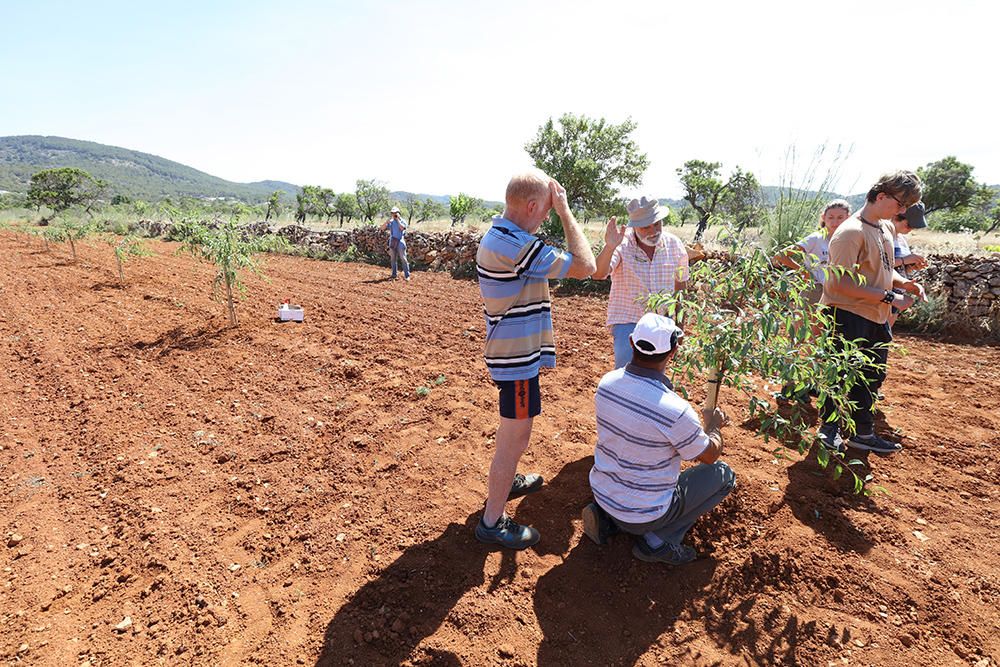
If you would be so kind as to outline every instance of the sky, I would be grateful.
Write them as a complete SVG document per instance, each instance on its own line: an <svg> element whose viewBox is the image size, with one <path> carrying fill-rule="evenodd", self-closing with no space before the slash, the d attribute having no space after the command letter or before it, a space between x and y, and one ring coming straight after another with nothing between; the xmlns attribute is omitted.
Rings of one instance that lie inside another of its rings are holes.
<svg viewBox="0 0 1000 667"><path fill-rule="evenodd" d="M232 181L280 180L353 192L356 179L378 179L391 189L439 195L462 193L500 201L510 176L531 164L524 147L546 120L570 113L639 125L632 136L651 163L640 186L624 188L622 194L677 198L682 194L675 170L690 158L722 162L725 173L738 165L755 173L763 184L812 185L828 172L837 174L837 192L864 192L882 171L917 167L950 155L974 165L977 180L1000 184L1000 39L1000 3L988 1L834 2L594 1L329 1L65 2L3 3L4 38L0 42L0 136L38 134L87 140L151 153Z"/></svg>

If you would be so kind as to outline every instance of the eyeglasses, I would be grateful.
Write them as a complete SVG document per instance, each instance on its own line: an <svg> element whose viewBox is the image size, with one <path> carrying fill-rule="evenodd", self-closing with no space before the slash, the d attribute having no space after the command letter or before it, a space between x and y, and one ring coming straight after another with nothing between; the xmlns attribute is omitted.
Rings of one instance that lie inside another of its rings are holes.
<svg viewBox="0 0 1000 667"><path fill-rule="evenodd" d="M905 207L907 206L894 195L890 193L886 192L883 193L895 200L897 204L901 207Z"/></svg>

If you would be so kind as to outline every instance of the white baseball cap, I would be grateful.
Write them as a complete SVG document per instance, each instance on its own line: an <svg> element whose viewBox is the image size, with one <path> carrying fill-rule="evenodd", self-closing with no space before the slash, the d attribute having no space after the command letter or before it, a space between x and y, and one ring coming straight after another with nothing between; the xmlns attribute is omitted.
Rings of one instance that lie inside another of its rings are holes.
<svg viewBox="0 0 1000 667"><path fill-rule="evenodd" d="M399 208L394 206L394 207L391 208L390 213L399 213L401 212Z"/></svg>
<svg viewBox="0 0 1000 667"><path fill-rule="evenodd" d="M630 337L633 346L643 354L650 355L658 355L666 353L673 349L673 342L683 336L683 332L671 318L654 313L646 313L639 320Z"/></svg>

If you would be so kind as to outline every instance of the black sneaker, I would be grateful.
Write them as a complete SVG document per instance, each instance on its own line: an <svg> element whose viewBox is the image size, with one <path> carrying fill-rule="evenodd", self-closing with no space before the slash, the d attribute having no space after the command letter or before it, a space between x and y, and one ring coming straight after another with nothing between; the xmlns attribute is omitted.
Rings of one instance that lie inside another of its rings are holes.
<svg viewBox="0 0 1000 667"><path fill-rule="evenodd" d="M664 543L660 548L653 550L642 537L638 537L633 546L632 552L635 557L646 562L659 562L671 565L681 565L694 561L697 557L697 552L689 545Z"/></svg>
<svg viewBox="0 0 1000 667"><path fill-rule="evenodd" d="M607 544L608 538L616 534L621 530L618 527L606 512L595 502L591 502L582 511L581 516L583 523L583 528L585 535L598 545L603 545Z"/></svg>
<svg viewBox="0 0 1000 667"><path fill-rule="evenodd" d="M536 492L542 487L544 480L542 476L537 474L532 474L524 475L520 473L516 473L507 501L511 500Z"/></svg>
<svg viewBox="0 0 1000 667"><path fill-rule="evenodd" d="M837 424L826 424L819 429L819 439L823 447L832 452L837 453L843 453L845 449L843 440L839 433L839 428Z"/></svg>
<svg viewBox="0 0 1000 667"><path fill-rule="evenodd" d="M493 528L488 528L481 518L475 529L475 537L480 541L485 543L498 544L509 549L521 550L536 544L540 538L539 532L531 527L518 524L506 515L502 515Z"/></svg>
<svg viewBox="0 0 1000 667"><path fill-rule="evenodd" d="M848 442L848 446L857 449L870 451L881 456L888 456L896 453L902 450L902 445L887 441L874 434L870 434L865 436L855 435L849 438Z"/></svg>

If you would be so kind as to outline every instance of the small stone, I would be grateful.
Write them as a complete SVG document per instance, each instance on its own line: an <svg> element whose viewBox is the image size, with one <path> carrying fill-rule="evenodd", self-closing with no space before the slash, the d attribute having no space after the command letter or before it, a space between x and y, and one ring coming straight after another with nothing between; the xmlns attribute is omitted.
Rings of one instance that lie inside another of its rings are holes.
<svg viewBox="0 0 1000 667"><path fill-rule="evenodd" d="M7 544L8 547L11 548L15 547L23 541L23 536L17 533L13 533L9 538Z"/></svg>
<svg viewBox="0 0 1000 667"><path fill-rule="evenodd" d="M25 643L22 643L18 648L17 653L19 654L26 653L30 648L29 644Z"/></svg>
<svg viewBox="0 0 1000 667"><path fill-rule="evenodd" d="M123 633L132 626L133 622L130 616L125 616L122 621L115 625L114 628L115 632Z"/></svg>
<svg viewBox="0 0 1000 667"><path fill-rule="evenodd" d="M916 520L917 525L928 525L928 522L924 519L920 517L919 516Z"/></svg>
<svg viewBox="0 0 1000 667"><path fill-rule="evenodd" d="M503 644L498 647L497 651L499 656L503 658L513 658L515 655L514 649L509 645Z"/></svg>
<svg viewBox="0 0 1000 667"><path fill-rule="evenodd" d="M908 648L912 646L914 642L914 638L908 634L904 634L900 636L900 640L904 647Z"/></svg>
<svg viewBox="0 0 1000 667"><path fill-rule="evenodd" d="M337 542L344 542L346 538L346 534L341 532L337 534L336 539Z"/></svg>
<svg viewBox="0 0 1000 667"><path fill-rule="evenodd" d="M232 572L235 572L240 569L240 565L236 563L234 563L230 565L228 569Z"/></svg>
<svg viewBox="0 0 1000 667"><path fill-rule="evenodd" d="M930 538L928 537L922 532L918 530L914 530L913 535L918 539L923 542L929 541Z"/></svg>

